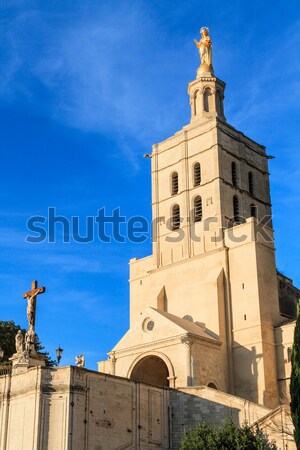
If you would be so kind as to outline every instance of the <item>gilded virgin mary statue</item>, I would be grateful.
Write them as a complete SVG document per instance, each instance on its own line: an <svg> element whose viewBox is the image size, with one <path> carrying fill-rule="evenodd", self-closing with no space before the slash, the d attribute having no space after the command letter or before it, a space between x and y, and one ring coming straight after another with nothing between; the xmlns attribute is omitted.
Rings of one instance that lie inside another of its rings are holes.
<svg viewBox="0 0 300 450"><path fill-rule="evenodd" d="M198 73L210 73L212 76L214 72L212 64L212 44L211 39L209 35L209 29L206 27L202 27L200 30L201 38L198 42L195 38L194 41L196 46L199 50L200 57L201 61L201 64L198 70Z"/></svg>

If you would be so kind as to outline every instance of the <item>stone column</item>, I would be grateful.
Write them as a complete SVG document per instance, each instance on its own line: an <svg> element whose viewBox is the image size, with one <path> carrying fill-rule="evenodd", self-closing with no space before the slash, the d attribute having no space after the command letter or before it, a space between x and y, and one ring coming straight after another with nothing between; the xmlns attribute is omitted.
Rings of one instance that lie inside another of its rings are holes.
<svg viewBox="0 0 300 450"><path fill-rule="evenodd" d="M191 120L194 116L195 112L195 100L191 97L190 96L190 101L189 101L191 109Z"/></svg>
<svg viewBox="0 0 300 450"><path fill-rule="evenodd" d="M181 342L185 345L186 349L186 364L187 382L187 386L192 386L193 384L193 379L192 362L191 351L192 341L191 343L189 339L186 335L186 337L182 338Z"/></svg>
<svg viewBox="0 0 300 450"><path fill-rule="evenodd" d="M212 112L213 112L217 115L218 115L217 110L217 102L216 89L212 88L211 91L213 98L213 108Z"/></svg>
<svg viewBox="0 0 300 450"><path fill-rule="evenodd" d="M203 117L204 109L204 91L203 89L199 89L196 93L195 98L194 96L195 106L195 118L199 119L197 118Z"/></svg>
<svg viewBox="0 0 300 450"><path fill-rule="evenodd" d="M109 355L109 356L111 367L110 371L111 375L115 375L116 369L116 363L117 359L115 358L115 354L113 351L113 353Z"/></svg>
<svg viewBox="0 0 300 450"><path fill-rule="evenodd" d="M166 378L169 380L169 387L171 388L175 388L175 381L177 377L176 376L172 377L171 376Z"/></svg>

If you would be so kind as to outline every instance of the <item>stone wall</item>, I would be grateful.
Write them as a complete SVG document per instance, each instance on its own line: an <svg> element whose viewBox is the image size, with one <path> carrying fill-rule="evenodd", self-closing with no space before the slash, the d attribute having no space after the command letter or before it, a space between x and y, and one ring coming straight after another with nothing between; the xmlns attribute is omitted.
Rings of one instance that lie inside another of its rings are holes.
<svg viewBox="0 0 300 450"><path fill-rule="evenodd" d="M187 387L176 390L170 390L170 396L171 414L172 444L174 449L179 449L181 440L184 430L194 426L198 422L202 420L213 425L223 425L228 418L232 419L238 426L246 423L254 427L258 426L268 435L270 439L275 441L279 450L297 450L293 438L293 428L288 405L284 405L272 410L260 405L238 397L203 386L199 387Z"/></svg>
<svg viewBox="0 0 300 450"><path fill-rule="evenodd" d="M290 403L290 387L291 365L291 352L293 344L294 339L295 321L281 325L275 328L276 346L277 357L278 365L278 376L279 392L282 403Z"/></svg>
<svg viewBox="0 0 300 450"><path fill-rule="evenodd" d="M122 449L139 450L159 449L164 450L178 450L184 429L193 426L201 419L211 423L222 424L227 417L233 418L238 425L247 420L249 424L261 421L267 432L272 411L264 407L225 393L205 387L194 387L178 389L162 388L76 367L69 366L56 368L31 368L22 373L4 376L0 376L0 450L118 450ZM292 442L285 440L289 444L283 450L294 450ZM280 414L276 414L276 419L280 426Z"/></svg>
<svg viewBox="0 0 300 450"><path fill-rule="evenodd" d="M270 412L270 410L262 406L234 396L206 387L189 387L176 390L170 392L170 403L172 406L172 431L174 448L179 448L181 439L184 429L192 427L199 421L203 420L209 424L223 425L226 420L230 417L238 426L246 422L250 424L260 419Z"/></svg>
<svg viewBox="0 0 300 450"><path fill-rule="evenodd" d="M0 377L0 450L102 450L133 449L145 450L149 448L169 449L169 390L130 381L126 379L107 375L75 367L51 368L32 368L23 373Z"/></svg>

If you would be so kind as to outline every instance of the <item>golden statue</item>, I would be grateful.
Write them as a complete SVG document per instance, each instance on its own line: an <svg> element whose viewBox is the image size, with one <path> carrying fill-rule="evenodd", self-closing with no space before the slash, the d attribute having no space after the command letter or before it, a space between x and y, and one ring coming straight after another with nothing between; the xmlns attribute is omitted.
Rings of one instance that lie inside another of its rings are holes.
<svg viewBox="0 0 300 450"><path fill-rule="evenodd" d="M199 50L199 52L201 60L201 65L199 69L199 73L209 73L213 74L212 57L212 44L211 39L208 33L209 33L209 29L206 27L202 27L200 30L201 38L198 42L195 38L194 41L196 46Z"/></svg>

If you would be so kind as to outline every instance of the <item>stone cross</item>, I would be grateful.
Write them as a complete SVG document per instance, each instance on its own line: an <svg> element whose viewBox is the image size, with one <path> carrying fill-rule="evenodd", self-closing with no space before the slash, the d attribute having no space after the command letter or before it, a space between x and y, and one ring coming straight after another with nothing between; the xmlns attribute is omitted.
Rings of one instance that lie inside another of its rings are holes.
<svg viewBox="0 0 300 450"><path fill-rule="evenodd" d="M37 295L45 292L45 287L37 287L38 283L37 281L32 281L32 287L30 291L26 292L23 294L23 298L27 299L28 303L27 307L28 329L33 328L33 330L35 326L36 306L36 299Z"/></svg>

